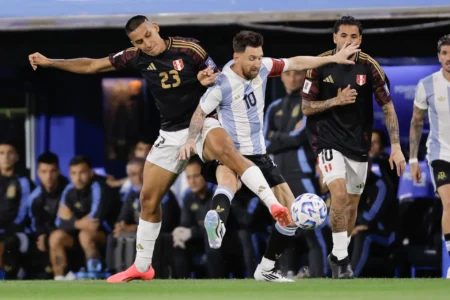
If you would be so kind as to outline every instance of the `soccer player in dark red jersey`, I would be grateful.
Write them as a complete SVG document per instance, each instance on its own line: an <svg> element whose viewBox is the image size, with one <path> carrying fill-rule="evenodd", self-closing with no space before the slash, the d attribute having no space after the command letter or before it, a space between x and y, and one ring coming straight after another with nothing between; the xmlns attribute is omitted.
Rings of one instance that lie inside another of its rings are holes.
<svg viewBox="0 0 450 300"><path fill-rule="evenodd" d="M145 16L135 16L128 21L124 29L134 47L99 59L80 58L74 59L49 59L38 53L31 54L28 60L35 71L39 67L51 67L75 73L86 74L111 71L121 69L131 69L138 70L145 79L148 87L154 97L161 114L161 129L160 134L148 156L144 171L144 183L140 197L142 208L137 234L137 253L135 263L127 270L109 277L107 282L125 282L135 279L151 280L154 276L154 271L151 265L154 246L161 227L161 213L160 204L162 199L178 176L183 170L187 162L176 158L179 149L185 142L191 117L208 85L214 83L216 77L212 74L216 68L214 62L196 40L188 38L174 37L163 38L159 34L159 25L150 22Z"/></svg>
<svg viewBox="0 0 450 300"><path fill-rule="evenodd" d="M332 272L333 278L353 278L353 272L351 268L347 249L350 242L350 236L356 221L358 203L366 181L368 162L368 154L371 144L371 136L373 121L373 113L372 94L382 108L391 143L391 154L389 160L392 168L396 165L398 177L402 175L405 169L406 163L400 146L398 121L383 70L373 58L362 52L358 52L351 58L355 60L355 65L346 65L330 64L308 71L303 89L302 111L307 117L307 134L317 156L320 169L332 196L332 202L330 212L330 220L333 234L333 249L328 259ZM345 16L335 23L333 36L336 49L325 52L321 56L332 55L348 43L361 42L362 38L362 24L353 17Z"/></svg>

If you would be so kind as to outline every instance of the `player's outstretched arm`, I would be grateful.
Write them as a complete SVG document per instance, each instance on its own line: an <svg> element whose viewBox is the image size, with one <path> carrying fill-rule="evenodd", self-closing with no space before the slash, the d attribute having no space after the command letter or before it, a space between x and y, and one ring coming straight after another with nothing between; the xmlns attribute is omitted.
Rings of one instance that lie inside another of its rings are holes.
<svg viewBox="0 0 450 300"><path fill-rule="evenodd" d="M301 56L293 57L288 59L288 67L286 71L294 70L298 71L317 68L323 65L331 63L346 64L355 64L354 60L348 59L356 53L360 51L359 44L354 43L352 44L348 44L342 48L339 52L331 56L321 56L317 57L309 56Z"/></svg>
<svg viewBox="0 0 450 300"><path fill-rule="evenodd" d="M389 102L382 106L383 112L387 130L389 134L391 143L391 154L389 160L390 164L392 170L395 162L397 169L397 175L400 176L402 175L406 167L406 162L403 154L401 149L399 135L399 127L398 120L395 109L392 102Z"/></svg>
<svg viewBox="0 0 450 300"><path fill-rule="evenodd" d="M50 59L41 54L36 52L36 53L29 55L29 60L32 67L35 71L38 67L49 68L54 68L74 73L83 74L92 74L102 72L113 71L115 69L110 62L108 57L97 59L86 58L64 59Z"/></svg>
<svg viewBox="0 0 450 300"><path fill-rule="evenodd" d="M351 89L349 84L338 96L327 100L317 100L311 101L306 99L307 97L302 98L302 111L304 115L308 116L320 113L332 107L346 105L354 103L356 99L357 93L355 89ZM306 93L305 88L304 88L303 92Z"/></svg>

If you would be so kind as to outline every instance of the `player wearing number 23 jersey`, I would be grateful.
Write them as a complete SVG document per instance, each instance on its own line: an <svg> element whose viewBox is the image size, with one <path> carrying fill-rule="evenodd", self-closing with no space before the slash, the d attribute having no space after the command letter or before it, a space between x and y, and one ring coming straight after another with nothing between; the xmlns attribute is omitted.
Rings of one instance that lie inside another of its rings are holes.
<svg viewBox="0 0 450 300"><path fill-rule="evenodd" d="M197 106L200 98L206 90L197 79L197 73L208 66L216 67L214 63L203 48L199 44L197 40L189 38L173 37L167 37L168 45L166 50L157 56L151 56L144 53L136 48L130 48L115 54L110 54L109 59L112 65L117 69L133 69L139 71L146 80L149 90L152 94L161 113L161 129L165 131L175 131L188 128L191 117Z"/></svg>

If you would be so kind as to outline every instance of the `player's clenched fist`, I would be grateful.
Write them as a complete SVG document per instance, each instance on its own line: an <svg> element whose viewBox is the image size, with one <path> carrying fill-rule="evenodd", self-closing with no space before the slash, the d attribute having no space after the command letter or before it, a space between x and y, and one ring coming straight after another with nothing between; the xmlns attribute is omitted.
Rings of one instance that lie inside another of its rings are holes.
<svg viewBox="0 0 450 300"><path fill-rule="evenodd" d="M51 66L51 62L48 58L37 52L30 55L29 56L29 60L33 70L36 70L38 66L45 67L49 67Z"/></svg>
<svg viewBox="0 0 450 300"><path fill-rule="evenodd" d="M358 92L354 89L351 89L349 84L336 98L335 104L336 106L340 106L354 103L356 99L357 93Z"/></svg>

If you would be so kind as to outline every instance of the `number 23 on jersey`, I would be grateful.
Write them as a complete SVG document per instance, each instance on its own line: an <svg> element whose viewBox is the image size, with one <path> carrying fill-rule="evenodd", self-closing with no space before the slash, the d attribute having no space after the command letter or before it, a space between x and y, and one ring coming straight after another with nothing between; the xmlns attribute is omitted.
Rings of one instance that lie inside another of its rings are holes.
<svg viewBox="0 0 450 300"><path fill-rule="evenodd" d="M163 72L159 73L159 75L161 78L161 85L163 89L175 88L179 86L181 82L181 80L179 74L177 70L171 70L168 72ZM167 80L168 82L170 77L173 80L169 80L174 83L167 83Z"/></svg>

